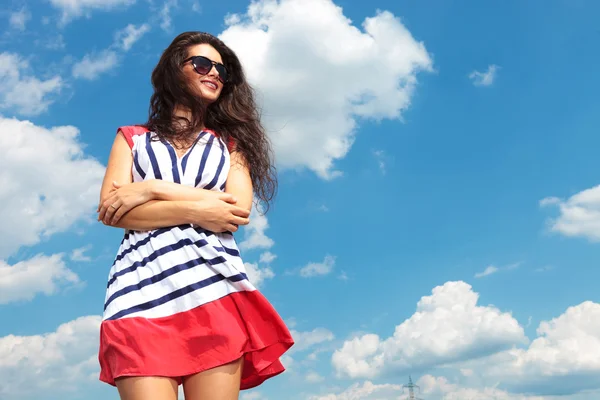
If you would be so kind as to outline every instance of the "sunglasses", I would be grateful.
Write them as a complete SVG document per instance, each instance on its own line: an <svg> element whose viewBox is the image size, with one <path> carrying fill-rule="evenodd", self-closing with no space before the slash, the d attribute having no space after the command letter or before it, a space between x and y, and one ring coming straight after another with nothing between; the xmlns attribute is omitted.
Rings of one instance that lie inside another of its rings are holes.
<svg viewBox="0 0 600 400"><path fill-rule="evenodd" d="M211 70L213 66L214 66L219 75L219 79L223 82L227 82L229 78L227 68L222 64L211 60L203 56L193 56L183 61L182 65L190 61L191 61L195 71L201 75L207 75Z"/></svg>

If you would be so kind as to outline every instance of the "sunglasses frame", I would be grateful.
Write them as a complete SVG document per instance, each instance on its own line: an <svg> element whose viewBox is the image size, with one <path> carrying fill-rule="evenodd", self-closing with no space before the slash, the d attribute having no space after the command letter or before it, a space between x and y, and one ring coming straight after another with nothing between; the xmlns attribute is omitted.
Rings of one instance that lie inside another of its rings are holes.
<svg viewBox="0 0 600 400"><path fill-rule="evenodd" d="M204 56L197 55L199 56L193 56L186 59L182 62L182 66L183 65L191 60L195 72L201 75L207 75L211 71L214 66L218 74L218 78L225 84L229 79L229 72L224 64L216 62ZM212 64L211 67L206 74L203 74L198 71L197 66L195 60L200 58L208 61ZM221 67L225 73L226 77L223 77L220 71L219 72L219 67Z"/></svg>

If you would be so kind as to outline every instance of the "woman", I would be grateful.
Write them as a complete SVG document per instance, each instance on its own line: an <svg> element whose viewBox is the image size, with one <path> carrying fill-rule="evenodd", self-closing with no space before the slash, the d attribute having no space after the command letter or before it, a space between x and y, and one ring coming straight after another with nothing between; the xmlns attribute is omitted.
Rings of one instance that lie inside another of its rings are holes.
<svg viewBox="0 0 600 400"><path fill-rule="evenodd" d="M266 205L272 200L276 185L268 140L261 125L251 89L246 81L239 59L222 41L206 33L188 32L178 36L163 53L152 75L153 93L151 99L149 121L143 126L119 127L111 152L101 192L99 219L108 225L127 229L109 276L100 341L101 380L117 387L122 400L176 400L178 384L183 384L186 400L229 400L238 398L239 390L254 387L284 370L278 358L294 344L290 333L275 310L248 280L233 235L239 225L247 225L254 195Z"/></svg>

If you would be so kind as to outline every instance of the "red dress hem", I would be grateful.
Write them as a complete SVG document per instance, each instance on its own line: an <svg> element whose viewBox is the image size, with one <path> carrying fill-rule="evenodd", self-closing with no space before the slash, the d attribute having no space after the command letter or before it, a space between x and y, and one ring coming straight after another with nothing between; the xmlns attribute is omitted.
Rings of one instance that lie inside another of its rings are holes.
<svg viewBox="0 0 600 400"><path fill-rule="evenodd" d="M294 343L289 331L271 305L261 293L255 290L234 293L191 310L160 318L148 318L136 317L105 321L101 325L99 360L101 367L100 380L114 386L116 378L138 376L157 376L173 378L181 384L184 378L234 361L244 356L244 366L240 388L244 390L258 386L266 380L282 373L285 369L279 359Z"/></svg>

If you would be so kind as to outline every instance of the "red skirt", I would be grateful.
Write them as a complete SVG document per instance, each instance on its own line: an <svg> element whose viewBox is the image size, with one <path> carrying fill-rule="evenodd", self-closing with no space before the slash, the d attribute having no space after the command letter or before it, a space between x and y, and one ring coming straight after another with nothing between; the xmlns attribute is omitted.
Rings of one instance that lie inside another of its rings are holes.
<svg viewBox="0 0 600 400"><path fill-rule="evenodd" d="M242 390L256 387L267 379L283 372L284 368L279 359L294 343L290 333L280 317L265 297L258 290L233 293L188 311L161 318L150 318L134 317L103 321L101 325L99 359L101 367L100 380L115 386L116 377L153 376L170 377L181 383L184 377L191 375L244 358L241 386Z"/></svg>

